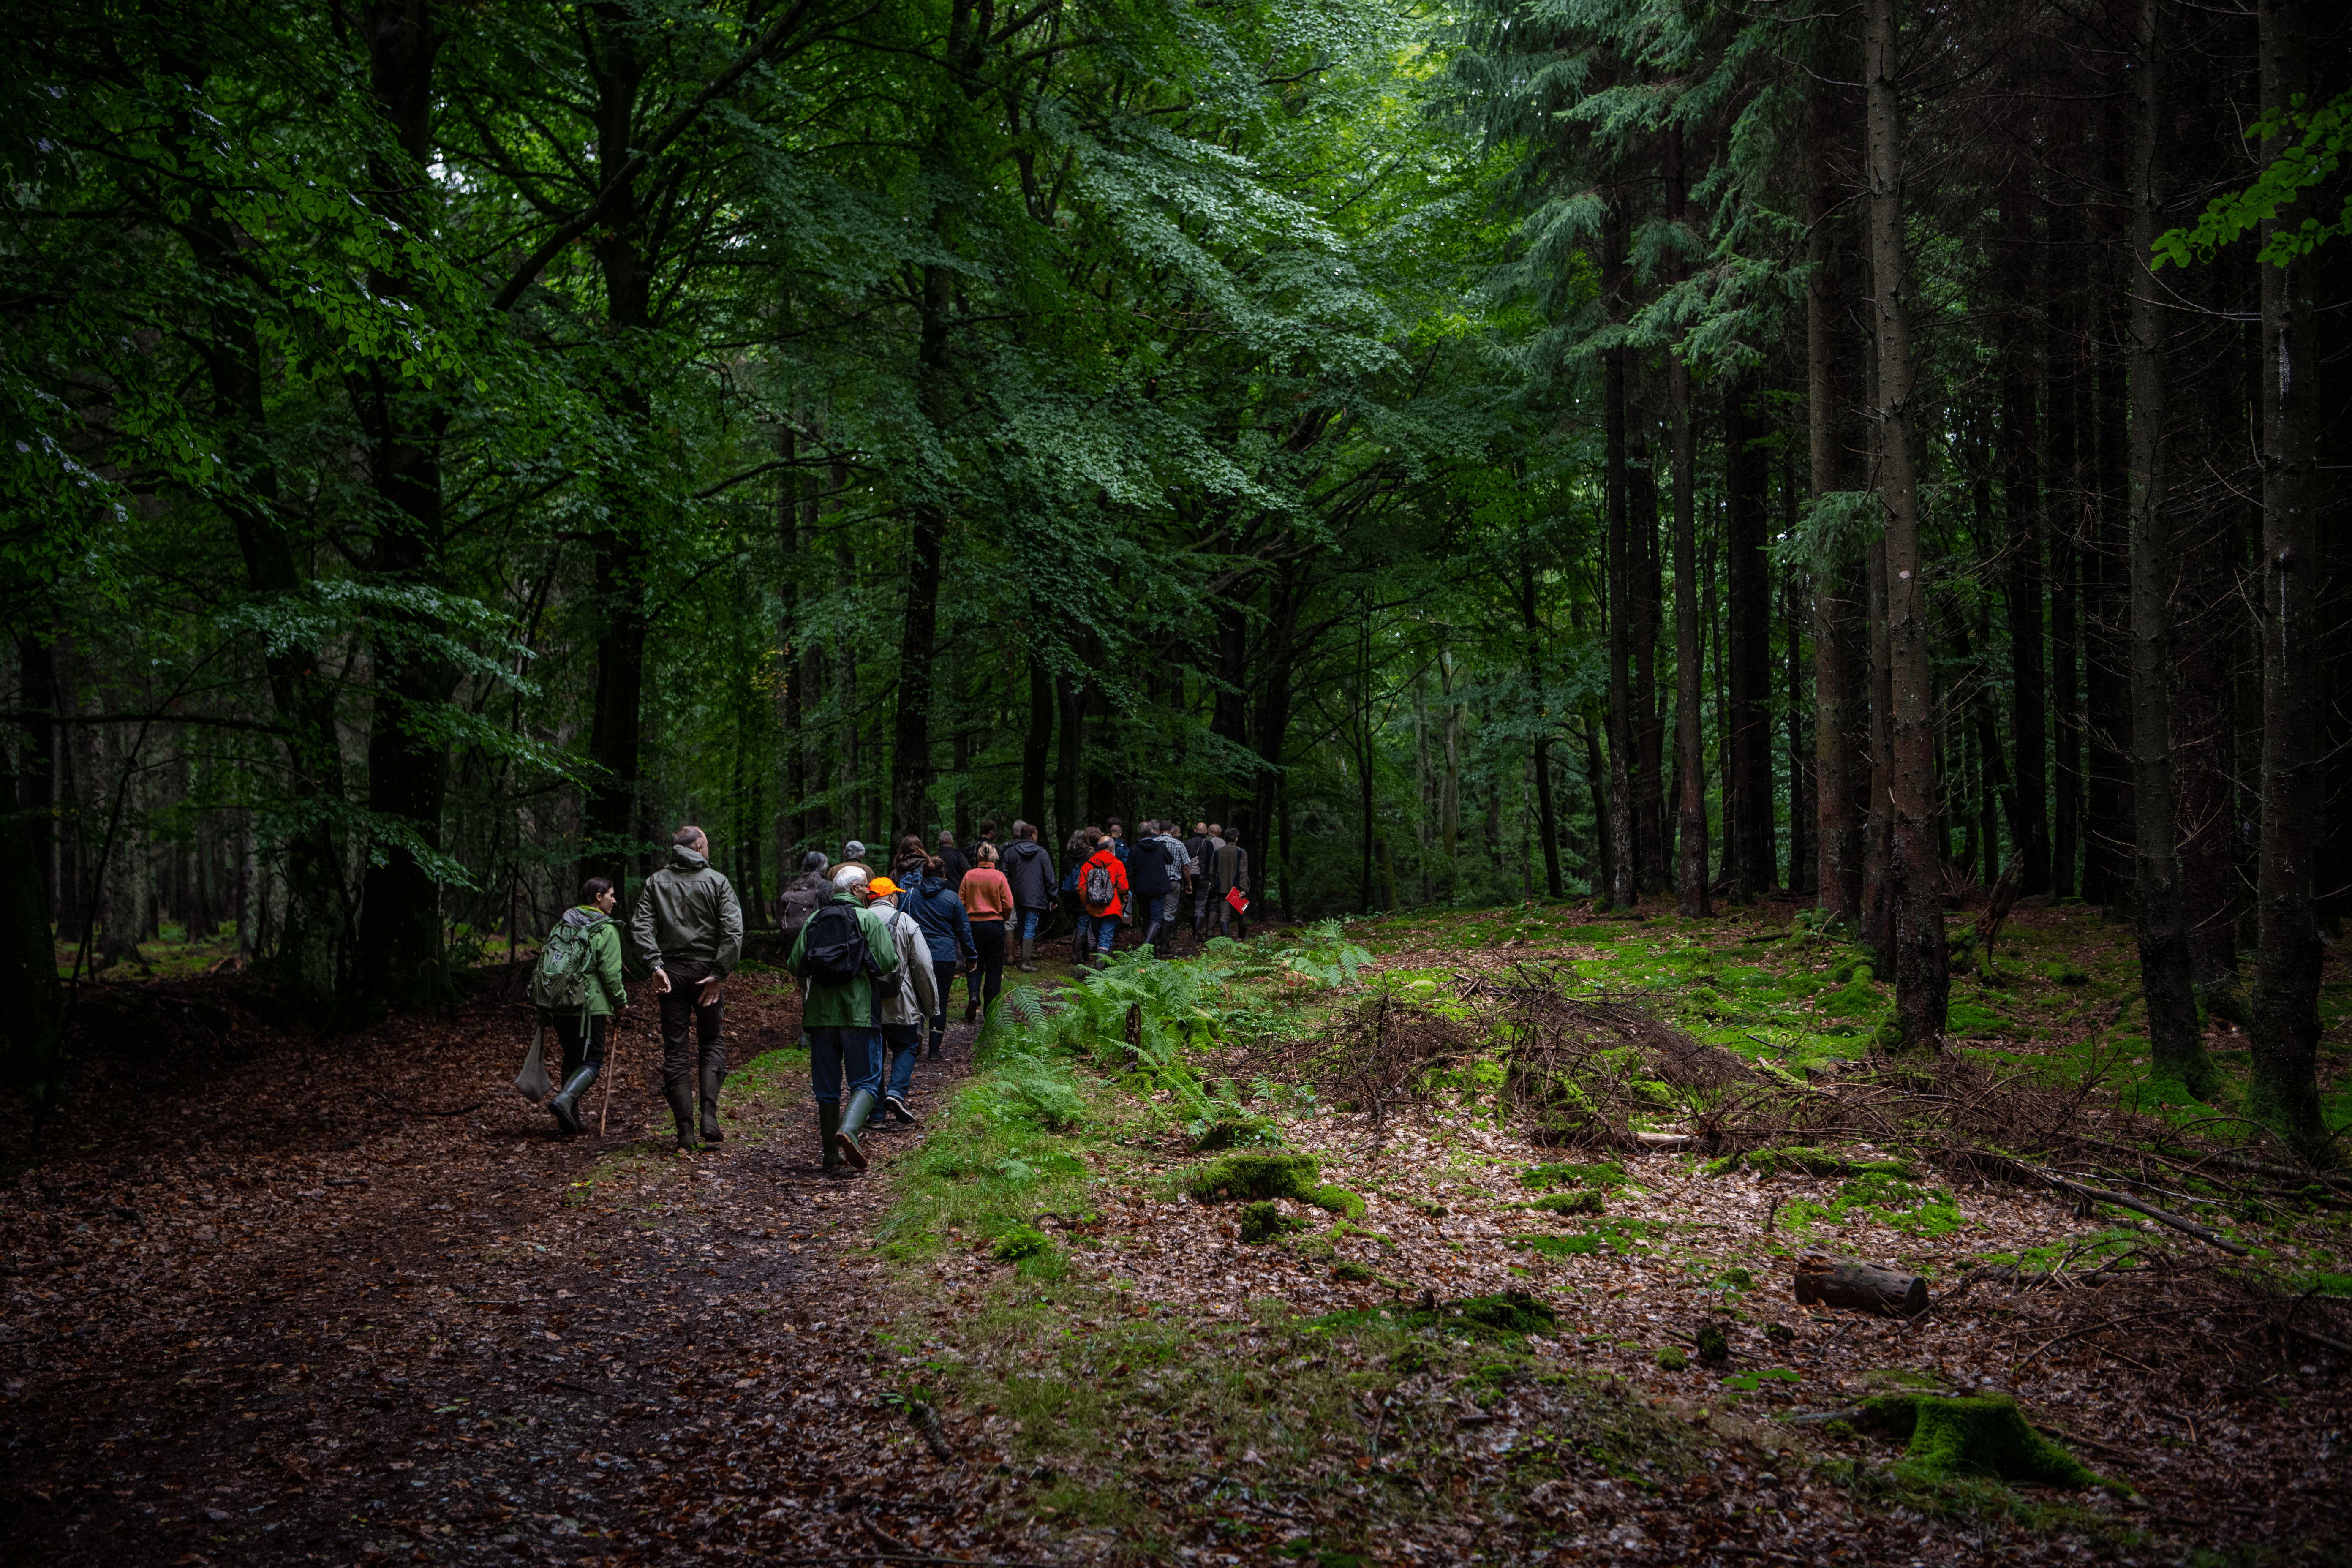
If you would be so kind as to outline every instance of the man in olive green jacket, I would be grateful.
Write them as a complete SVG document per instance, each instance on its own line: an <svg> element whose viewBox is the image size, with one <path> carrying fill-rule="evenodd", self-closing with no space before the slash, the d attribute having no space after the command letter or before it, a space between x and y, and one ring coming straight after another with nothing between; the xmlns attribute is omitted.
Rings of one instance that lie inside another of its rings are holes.
<svg viewBox="0 0 2352 1568"><path fill-rule="evenodd" d="M867 1163L863 1142L865 1121L881 1097L883 1067L876 984L895 991L900 961L898 946L883 915L868 907L868 886L861 867L857 875L804 924L786 961L787 969L804 982L803 1034L810 1050L813 1096L816 1102L824 1170L834 1172L845 1164L863 1170ZM844 916L854 921L864 943L864 952L855 954L856 971L846 978L822 973L810 950L813 935L829 957L842 931ZM850 1096L846 1108L840 1103L845 1079Z"/></svg>
<svg viewBox="0 0 2352 1568"><path fill-rule="evenodd" d="M700 828L688 825L676 830L669 862L646 880L634 910L630 932L638 960L651 969L659 1004L664 1049L664 1090L676 1120L677 1148L696 1149L695 1090L698 1075L701 1140L713 1144L723 1140L716 1110L725 1069L721 984L740 961L743 931L741 910L732 885L709 861L709 842ZM689 1026L699 1052L689 1049Z"/></svg>

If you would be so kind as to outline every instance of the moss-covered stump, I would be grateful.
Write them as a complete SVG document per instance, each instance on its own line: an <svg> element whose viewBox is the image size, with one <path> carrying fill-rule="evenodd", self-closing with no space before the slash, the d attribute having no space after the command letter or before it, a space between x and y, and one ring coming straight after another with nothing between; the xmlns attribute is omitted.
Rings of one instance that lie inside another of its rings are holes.
<svg viewBox="0 0 2352 1568"><path fill-rule="evenodd" d="M2098 1484L2101 1479L2060 1445L2032 1429L2011 1399L2001 1396L1950 1397L1905 1394L1870 1397L1864 1402L1862 1426L1880 1429L1906 1446L1905 1458L1895 1468L1897 1477L1920 1483L1974 1477L2076 1489Z"/></svg>
<svg viewBox="0 0 2352 1568"><path fill-rule="evenodd" d="M1463 1299L1447 1306L1447 1316L1496 1334L1554 1334L1558 1320L1552 1308L1522 1291L1509 1291L1493 1295Z"/></svg>
<svg viewBox="0 0 2352 1568"><path fill-rule="evenodd" d="M1185 1190L1202 1201L1255 1201L1287 1197L1302 1202L1317 1202L1318 1167L1313 1156L1302 1153L1244 1152L1227 1154L1196 1170L1185 1180Z"/></svg>
<svg viewBox="0 0 2352 1568"><path fill-rule="evenodd" d="M1239 1222L1239 1237L1245 1244L1261 1244L1284 1235L1305 1230L1308 1227L1304 1220L1283 1214L1276 1203L1269 1199L1248 1204L1242 1210Z"/></svg>

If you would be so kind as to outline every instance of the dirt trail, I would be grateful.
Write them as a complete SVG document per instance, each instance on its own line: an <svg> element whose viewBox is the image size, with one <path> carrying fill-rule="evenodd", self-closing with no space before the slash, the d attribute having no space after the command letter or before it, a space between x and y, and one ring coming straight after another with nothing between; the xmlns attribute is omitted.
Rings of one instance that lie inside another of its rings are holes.
<svg viewBox="0 0 2352 1568"><path fill-rule="evenodd" d="M0 1436L10 1458L0 1493L0 1542L12 1561L108 1564L684 1557L726 1512L727 1456L748 1439L792 1459L793 1489L816 1488L836 1512L811 1532L810 1551L932 1516L907 1487L934 1464L875 1395L865 1244L883 1199L883 1173L921 1137L913 1130L879 1136L876 1173L841 1181L818 1171L805 1074L740 1073L728 1084L728 1142L686 1162L670 1155L645 1004L627 1021L609 1136L564 1141L508 1087L530 1029L528 1009L487 999L319 1047L246 1013L233 989L190 987L203 1057L126 1047L90 1063L72 1113L97 1129L73 1153L22 1171L0 1205ZM797 1006L785 987L753 980L732 987L728 1031L737 1063L797 1038ZM956 1028L946 1058L918 1074L919 1106L967 1068L972 1029ZM893 1448L888 1488L871 1485L877 1446ZM875 1514L861 1495L879 1489L896 1510ZM198 1058L217 1068L203 1077L173 1065Z"/></svg>

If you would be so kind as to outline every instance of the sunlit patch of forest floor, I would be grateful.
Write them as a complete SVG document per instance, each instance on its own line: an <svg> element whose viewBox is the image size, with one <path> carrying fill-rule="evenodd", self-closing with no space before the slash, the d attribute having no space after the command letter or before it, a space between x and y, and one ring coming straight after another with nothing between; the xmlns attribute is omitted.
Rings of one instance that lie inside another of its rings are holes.
<svg viewBox="0 0 2352 1568"><path fill-rule="evenodd" d="M2255 1146L2143 1071L2128 931L2081 909L2019 910L1995 958L1999 983L1955 982L1953 1049L1907 1065L1874 1043L1890 999L1850 947L1799 931L1785 902L1685 923L1653 907L1636 922L1551 904L1290 930L1077 980L1055 942L980 1035L963 1025L917 1079L924 1127L885 1134L865 1177L819 1173L792 988L754 964L732 986L727 1142L688 1160L668 1154L645 1003L625 1025L608 1134L565 1142L508 1088L530 1032L510 976L490 967L461 1006L322 1041L258 983L228 974L97 987L87 1007L73 1095L40 1132L18 1107L1 1128L0 1536L12 1560L117 1563L780 1561L1187 1563L2263 1562L2341 1559L2347 1531L2347 1191L2215 1164ZM1982 1398L2025 1426L1984 1450L2011 1478L1947 1468L1874 1418L1921 1395ZM1925 1277L1933 1307L1915 1320L1797 1303L1791 1270L1811 1248ZM2135 1194L2246 1254L2019 1173L2062 1164L2101 1142L2162 1153ZM2326 1072L2340 1115L2345 1044L2333 987Z"/></svg>

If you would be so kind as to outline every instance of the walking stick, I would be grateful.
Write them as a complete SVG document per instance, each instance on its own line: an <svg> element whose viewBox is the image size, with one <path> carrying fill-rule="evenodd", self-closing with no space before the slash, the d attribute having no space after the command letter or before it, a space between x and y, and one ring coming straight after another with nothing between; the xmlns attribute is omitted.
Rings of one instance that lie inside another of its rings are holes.
<svg viewBox="0 0 2352 1568"><path fill-rule="evenodd" d="M606 1135L606 1126L614 1079L617 1075L618 1049L622 1033L620 1026L625 1011L626 1001L625 993L623 1007L617 1011L608 1032L606 1060L604 1065L605 1087L599 1116L599 1138Z"/></svg>

